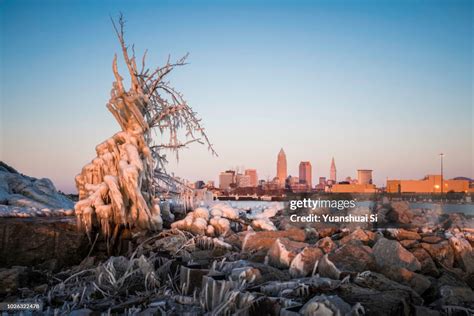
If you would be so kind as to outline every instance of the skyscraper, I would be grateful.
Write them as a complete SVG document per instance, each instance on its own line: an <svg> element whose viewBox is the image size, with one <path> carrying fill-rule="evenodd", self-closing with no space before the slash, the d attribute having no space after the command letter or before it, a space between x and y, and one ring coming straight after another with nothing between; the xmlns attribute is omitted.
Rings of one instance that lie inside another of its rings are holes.
<svg viewBox="0 0 474 316"><path fill-rule="evenodd" d="M335 163L334 158L333 156L331 163L330 172L330 180L334 183L336 183L337 180L336 175L336 167Z"/></svg>
<svg viewBox="0 0 474 316"><path fill-rule="evenodd" d="M308 161L301 161L299 165L299 177L300 183L305 183L308 187L310 190L312 187L312 167L310 162Z"/></svg>
<svg viewBox="0 0 474 316"><path fill-rule="evenodd" d="M258 183L258 180L257 173L256 169L246 169L244 174L250 176L250 186L252 187L256 187Z"/></svg>
<svg viewBox="0 0 474 316"><path fill-rule="evenodd" d="M277 162L277 177L279 181L279 183L281 187L285 186L285 181L287 177L287 164L286 155L283 149L281 149L278 155Z"/></svg>
<svg viewBox="0 0 474 316"><path fill-rule="evenodd" d="M223 172L220 173L219 178L219 188L223 190L230 188L231 185L235 183L235 172L230 170Z"/></svg>

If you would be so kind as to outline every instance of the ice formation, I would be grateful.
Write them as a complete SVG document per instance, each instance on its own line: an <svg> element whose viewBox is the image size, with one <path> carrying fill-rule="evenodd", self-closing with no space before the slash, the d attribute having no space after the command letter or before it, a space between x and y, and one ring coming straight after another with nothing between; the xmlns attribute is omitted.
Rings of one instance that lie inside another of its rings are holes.
<svg viewBox="0 0 474 316"><path fill-rule="evenodd" d="M132 224L142 229L161 229L162 223L158 201L153 193L153 181L151 176L155 167L153 158L146 138L149 137L147 123L144 119L143 114L148 98L138 91L124 91L120 76L116 75L117 80L114 85L108 107L123 129L96 147L97 157L83 168L81 174L75 177L80 201L75 204L76 214L80 222L84 224L87 231L91 231L94 221L97 221L104 233L109 236L116 223L127 224ZM113 65L116 72L116 58Z"/></svg>
<svg viewBox="0 0 474 316"><path fill-rule="evenodd" d="M124 39L124 19L119 17L120 28L115 27L121 46L124 60L132 83L127 91L124 86L123 79L118 72L117 55L112 62L115 79L107 107L121 127L121 131L117 133L97 146L96 151L97 156L90 163L83 167L82 172L76 176L76 184L79 194L79 201L75 206L76 216L88 233L95 228L99 229L107 236L116 236L122 227L140 230L162 230L162 219L160 212L159 194L176 193L178 181L165 172L164 167L166 160L163 150L171 150L177 153L179 149L194 141L202 142L200 136L209 145L209 149L214 152L195 114L180 94L166 80L166 76L177 66L184 65L186 56L175 63L167 62L165 66L152 70L145 68L145 53L141 65L141 71L137 68L134 49L131 57ZM206 220L195 220L194 230L201 231L207 229ZM185 133L187 142L181 143L177 136L183 128ZM169 141L155 140L154 135L169 136Z"/></svg>
<svg viewBox="0 0 474 316"><path fill-rule="evenodd" d="M239 212L226 204L221 204L213 207L209 210L204 207L200 207L191 212L188 213L184 219L174 222L170 227L192 232L192 233L200 235L206 235L211 237L218 236L222 236L231 230L230 220L234 220L239 218Z"/></svg>
<svg viewBox="0 0 474 316"><path fill-rule="evenodd" d="M278 212L277 208L273 207L266 208L265 210L256 212L256 214L247 214L244 210L240 210L231 206L230 202L211 203L208 208L203 206L195 209L194 211L188 213L185 218L174 222L171 227L191 232L198 235L204 235L212 237L217 236L225 236L231 229L231 222L248 221L250 224L247 229L261 231L276 231L277 229L270 219Z"/></svg>

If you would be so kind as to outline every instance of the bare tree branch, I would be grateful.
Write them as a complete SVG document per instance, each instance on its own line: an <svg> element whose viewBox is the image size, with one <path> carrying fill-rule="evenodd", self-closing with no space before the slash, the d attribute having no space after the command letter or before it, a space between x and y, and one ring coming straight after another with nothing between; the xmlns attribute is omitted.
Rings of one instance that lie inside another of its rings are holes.
<svg viewBox="0 0 474 316"><path fill-rule="evenodd" d="M180 150L193 143L206 144L213 155L217 155L205 132L197 115L187 103L182 94L172 87L166 78L176 67L186 65L188 54L172 63L169 56L165 65L150 71L146 66L147 50L143 55L141 62L141 70L137 71L135 48L132 44L130 55L125 39L125 19L121 13L116 23L111 17L112 24L120 44L124 61L127 67L131 82L131 88L126 92L117 64L117 54L113 58L112 68L115 79L107 107L123 130L96 147L97 156L90 164L86 165L76 179L80 200L75 207L79 222L83 224L89 233L96 225L105 235L110 237L120 224L135 229L161 229L161 219L158 196L162 194L189 194L190 190L183 182L166 172L167 159L164 152L169 150L176 154L176 160ZM183 140L178 136L184 134Z"/></svg>

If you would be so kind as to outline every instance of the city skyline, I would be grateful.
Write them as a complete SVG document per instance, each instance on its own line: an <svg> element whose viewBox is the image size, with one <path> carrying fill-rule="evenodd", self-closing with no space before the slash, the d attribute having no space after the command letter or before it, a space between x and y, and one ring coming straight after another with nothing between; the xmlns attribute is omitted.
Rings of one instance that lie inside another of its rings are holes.
<svg viewBox="0 0 474 316"><path fill-rule="evenodd" d="M288 174L297 175L299 161L310 161L313 166L313 184L321 175L329 178L327 162L336 156L339 180L347 176L355 177L358 168L374 169L374 183L380 186L387 179L417 179L439 172L439 152L445 152L445 178L464 176L473 178L472 43L472 1L362 2L259 1L145 2L125 3L110 1L70 5L62 2L48 1L4 1L1 5L1 64L2 86L0 118L0 159L30 176L51 178L58 188L66 192L75 192L74 178L95 155L94 147L115 132L118 127L106 107L113 78L110 60L120 50L109 18L123 11L127 20L126 37L139 56L147 49L150 64L162 65L170 53L173 61L190 51L189 65L176 71L172 82L198 114L219 156L214 158L203 146L193 144L180 153L179 165L169 153L169 172L192 181L202 179L217 180L219 172L235 165L244 165L258 170L259 178L274 177L274 155L283 146L287 153Z"/></svg>
<svg viewBox="0 0 474 316"><path fill-rule="evenodd" d="M222 190L229 189L232 183L237 187L258 187L257 183L261 181L268 183L276 184L281 188L289 184L290 186L298 184L297 190L301 190L305 187L310 190L317 188L318 184L321 185L322 178L329 181L323 184L331 186L341 184L361 185L363 187L352 187L353 190L364 190L366 193L371 192L377 188L383 188L390 183L392 183L392 193L393 191L393 183L418 183L419 181L433 178L439 179L444 178L446 181L455 179L445 178L435 172L425 174L423 177L406 179L398 178L386 178L384 183L380 185L375 183L373 179L373 169L364 169L358 168L355 170L356 176L348 175L344 176L337 180L337 171L334 157L331 158L329 173L329 177L313 174L313 169L310 161L300 161L298 165L298 173L293 175L288 172L288 167L286 159L286 153L282 147L277 155L276 164L276 173L273 177L259 178L257 169L246 169L243 167L229 168L225 171L220 172L219 176L218 187ZM335 188L341 192L348 189L340 186ZM245 178L243 183L240 179ZM286 179L281 182L281 178ZM312 184L317 183L317 185Z"/></svg>

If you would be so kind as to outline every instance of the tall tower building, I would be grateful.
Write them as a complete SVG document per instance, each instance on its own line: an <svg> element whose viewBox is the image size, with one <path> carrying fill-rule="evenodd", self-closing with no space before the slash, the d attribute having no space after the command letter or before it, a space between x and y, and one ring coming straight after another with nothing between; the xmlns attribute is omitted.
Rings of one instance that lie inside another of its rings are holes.
<svg viewBox="0 0 474 316"><path fill-rule="evenodd" d="M308 161L301 161L299 165L299 177L300 183L305 183L308 187L310 190L312 187L312 167L310 162Z"/></svg>
<svg viewBox="0 0 474 316"><path fill-rule="evenodd" d="M283 149L281 149L278 155L277 162L277 178L279 179L279 183L281 187L285 186L285 181L287 177L287 164L286 155Z"/></svg>
<svg viewBox="0 0 474 316"><path fill-rule="evenodd" d="M257 173L256 169L246 169L244 174L250 176L250 186L252 187L256 187L258 184L258 180Z"/></svg>
<svg viewBox="0 0 474 316"><path fill-rule="evenodd" d="M334 182L335 184L337 180L336 173L336 167L334 159L334 157L333 157L331 162L330 173L330 180Z"/></svg>

